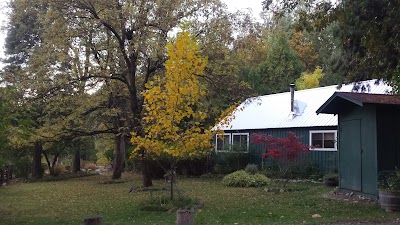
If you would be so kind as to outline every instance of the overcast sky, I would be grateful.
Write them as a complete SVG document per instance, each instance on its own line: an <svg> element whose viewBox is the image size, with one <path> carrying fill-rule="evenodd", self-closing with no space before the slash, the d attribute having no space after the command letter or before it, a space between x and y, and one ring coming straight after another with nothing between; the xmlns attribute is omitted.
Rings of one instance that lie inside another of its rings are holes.
<svg viewBox="0 0 400 225"><path fill-rule="evenodd" d="M227 4L229 10L232 11L241 10L249 8L252 10L253 14L256 18L259 18L259 15L261 11L261 4L262 0L221 0L226 4ZM6 32L4 29L4 27L6 23L7 15L6 17L7 12L6 5L8 1L9 0L0 0L0 27L2 28L0 34L0 56L3 56L4 48L4 41ZM1 63L0 66L1 68Z"/></svg>

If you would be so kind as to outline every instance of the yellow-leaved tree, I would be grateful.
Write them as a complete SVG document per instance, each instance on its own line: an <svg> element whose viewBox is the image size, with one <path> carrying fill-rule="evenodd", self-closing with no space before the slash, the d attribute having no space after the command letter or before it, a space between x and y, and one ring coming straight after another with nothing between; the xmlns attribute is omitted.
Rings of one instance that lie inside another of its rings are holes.
<svg viewBox="0 0 400 225"><path fill-rule="evenodd" d="M207 60L205 57L201 57L199 48L196 42L191 38L190 33L186 31L183 31L177 35L175 42L170 42L167 46L168 59L165 64L166 71L164 77L157 77L147 85L148 90L144 94L144 105L146 112L145 117L144 136L133 132L131 142L136 147L133 156L137 152L145 153L147 157L156 157L162 155L168 155L171 160L171 177L173 176L176 163L179 159L184 158L200 156L206 153L212 148L212 136L211 127L204 127L203 122L207 116L206 112L202 110L201 101L202 97L206 94L204 86L200 82L199 77L203 75ZM173 197L173 183L171 178L171 200Z"/></svg>
<svg viewBox="0 0 400 225"><path fill-rule="evenodd" d="M306 89L315 88L319 87L319 81L324 75L323 71L322 71L321 67L317 66L313 73L303 72L300 77L296 81L296 86L298 90L302 90Z"/></svg>

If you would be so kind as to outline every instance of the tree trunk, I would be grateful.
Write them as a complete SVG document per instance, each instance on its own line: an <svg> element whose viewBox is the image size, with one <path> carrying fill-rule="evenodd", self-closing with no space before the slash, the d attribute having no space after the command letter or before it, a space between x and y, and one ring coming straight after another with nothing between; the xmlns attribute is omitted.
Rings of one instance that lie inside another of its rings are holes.
<svg viewBox="0 0 400 225"><path fill-rule="evenodd" d="M44 158L45 156L46 163L47 163L50 174L51 175L55 174L54 173L52 168L51 165L50 161L48 157L47 152L43 152Z"/></svg>
<svg viewBox="0 0 400 225"><path fill-rule="evenodd" d="M81 167L80 162L81 157L80 155L80 151L81 150L77 149L74 154L74 157L72 171L74 173L76 173L80 171L80 165Z"/></svg>
<svg viewBox="0 0 400 225"><path fill-rule="evenodd" d="M43 176L43 170L41 166L41 157L42 151L43 149L42 144L40 141L36 141L35 144L33 155L33 166L32 177L35 178L42 178Z"/></svg>
<svg viewBox="0 0 400 225"><path fill-rule="evenodd" d="M143 156L142 159L142 171L143 185L144 187L148 187L152 186L152 178L150 168L150 161L147 157Z"/></svg>
<svg viewBox="0 0 400 225"><path fill-rule="evenodd" d="M125 161L125 155L126 149L125 136L122 132L119 136L116 136L115 141L114 163L112 179L120 179L122 174L123 168Z"/></svg>

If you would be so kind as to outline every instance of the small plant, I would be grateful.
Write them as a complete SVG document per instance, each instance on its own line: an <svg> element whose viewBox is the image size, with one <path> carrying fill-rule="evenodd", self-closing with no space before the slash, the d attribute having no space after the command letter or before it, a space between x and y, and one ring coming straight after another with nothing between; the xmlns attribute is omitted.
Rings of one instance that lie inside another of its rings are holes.
<svg viewBox="0 0 400 225"><path fill-rule="evenodd" d="M339 177L337 173L328 173L323 176L324 181L327 186L338 186L339 181Z"/></svg>
<svg viewBox="0 0 400 225"><path fill-rule="evenodd" d="M245 169L246 172L250 174L254 174L253 175L259 172L258 166L255 164L248 164Z"/></svg>
<svg viewBox="0 0 400 225"><path fill-rule="evenodd" d="M202 204L199 199L192 198L188 196L184 195L180 193L178 194L171 200L169 195L166 193L159 196L154 196L152 192L150 194L150 198L144 201L141 205L140 210L144 211L163 212L175 210L179 208L191 208L200 206Z"/></svg>
<svg viewBox="0 0 400 225"><path fill-rule="evenodd" d="M223 179L222 183L226 186L235 187L259 187L266 186L269 182L270 184L270 179L265 176L266 175L260 174L253 174L255 175L250 174L243 170L240 170L227 175L223 178Z"/></svg>
<svg viewBox="0 0 400 225"><path fill-rule="evenodd" d="M381 175L379 186L379 189L387 191L400 192L400 170L397 166L396 169L393 171L386 172L382 174Z"/></svg>

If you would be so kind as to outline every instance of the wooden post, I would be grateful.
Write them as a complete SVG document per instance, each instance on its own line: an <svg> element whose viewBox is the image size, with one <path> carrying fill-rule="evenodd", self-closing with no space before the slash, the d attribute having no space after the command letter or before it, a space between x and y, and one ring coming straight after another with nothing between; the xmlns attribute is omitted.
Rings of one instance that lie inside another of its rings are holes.
<svg viewBox="0 0 400 225"><path fill-rule="evenodd" d="M177 216L176 225L195 225L194 216L194 210L193 208L191 209L178 209L177 212Z"/></svg>
<svg viewBox="0 0 400 225"><path fill-rule="evenodd" d="M9 183L8 174L8 165L4 165L3 180L5 182L2 182L8 184Z"/></svg>
<svg viewBox="0 0 400 225"><path fill-rule="evenodd" d="M4 175L3 177L4 172L2 171L4 171L2 167L0 167L0 186L4 185L3 184L3 180L4 181L3 179Z"/></svg>
<svg viewBox="0 0 400 225"><path fill-rule="evenodd" d="M13 172L13 164L9 165L9 170L10 172L9 171L10 176L9 179L12 180Z"/></svg>
<svg viewBox="0 0 400 225"><path fill-rule="evenodd" d="M94 215L96 216L91 216L84 218L84 225L102 225L102 217L100 216Z"/></svg>
<svg viewBox="0 0 400 225"><path fill-rule="evenodd" d="M11 166L8 164L6 167L6 171L7 183L9 183L11 179L12 174L11 173Z"/></svg>

